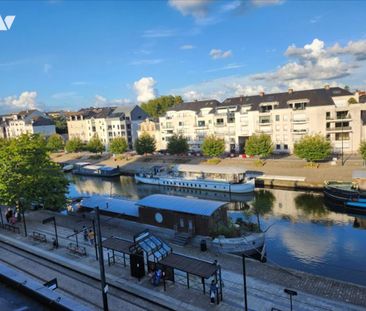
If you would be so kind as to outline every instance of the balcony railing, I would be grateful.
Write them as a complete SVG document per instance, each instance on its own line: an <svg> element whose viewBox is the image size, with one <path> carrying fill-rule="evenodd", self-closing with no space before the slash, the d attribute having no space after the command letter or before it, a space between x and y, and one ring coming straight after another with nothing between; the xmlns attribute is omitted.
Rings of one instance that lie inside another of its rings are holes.
<svg viewBox="0 0 366 311"><path fill-rule="evenodd" d="M307 118L303 118L305 119L291 119L291 122L294 123L306 123L310 120Z"/></svg>
<svg viewBox="0 0 366 311"><path fill-rule="evenodd" d="M352 120L352 118L350 114L348 114L344 116L339 116L331 117L327 116L326 119L328 121L336 121L341 120L345 121L348 120Z"/></svg>
<svg viewBox="0 0 366 311"><path fill-rule="evenodd" d="M304 134L308 133L308 129L292 129L292 133L295 134Z"/></svg>
<svg viewBox="0 0 366 311"><path fill-rule="evenodd" d="M340 132L351 131L352 129L352 127L348 126L344 126L346 127L338 127L326 128L326 131L330 132L331 131L336 132Z"/></svg>

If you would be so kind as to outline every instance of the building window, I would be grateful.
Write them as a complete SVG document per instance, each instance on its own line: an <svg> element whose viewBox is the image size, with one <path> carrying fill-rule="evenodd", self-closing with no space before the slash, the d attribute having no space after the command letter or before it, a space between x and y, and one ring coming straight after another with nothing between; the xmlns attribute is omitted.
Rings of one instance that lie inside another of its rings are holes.
<svg viewBox="0 0 366 311"><path fill-rule="evenodd" d="M331 139L331 135L330 134L326 134L326 139L329 140Z"/></svg>
<svg viewBox="0 0 366 311"><path fill-rule="evenodd" d="M218 119L216 119L216 124L219 125L223 125L224 123L224 119L222 118Z"/></svg>
<svg viewBox="0 0 366 311"><path fill-rule="evenodd" d="M330 112L326 112L326 119L330 119L331 117L331 116Z"/></svg>
<svg viewBox="0 0 366 311"><path fill-rule="evenodd" d="M350 137L349 133L336 133L335 135L335 139L336 141L349 140L350 138Z"/></svg>
<svg viewBox="0 0 366 311"><path fill-rule="evenodd" d="M205 125L205 121L198 121L198 126L200 127L204 127Z"/></svg>
<svg viewBox="0 0 366 311"><path fill-rule="evenodd" d="M280 121L280 115L276 115L275 118L276 121Z"/></svg>
<svg viewBox="0 0 366 311"><path fill-rule="evenodd" d="M288 150L288 145L286 144L284 144L284 150Z"/></svg>
<svg viewBox="0 0 366 311"><path fill-rule="evenodd" d="M280 144L276 144L276 150L280 150L281 149L281 145Z"/></svg>

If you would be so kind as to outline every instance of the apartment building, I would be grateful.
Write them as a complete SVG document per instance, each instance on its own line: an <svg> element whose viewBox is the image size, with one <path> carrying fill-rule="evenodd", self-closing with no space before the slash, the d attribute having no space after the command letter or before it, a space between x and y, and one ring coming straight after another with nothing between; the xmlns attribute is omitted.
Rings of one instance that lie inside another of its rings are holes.
<svg viewBox="0 0 366 311"><path fill-rule="evenodd" d="M18 113L6 115L1 117L0 124L0 137L7 138L12 138L17 137L25 133L29 133L34 134L38 133L47 137L51 135L56 133L55 128L54 122L44 113L38 110L26 110Z"/></svg>
<svg viewBox="0 0 366 311"><path fill-rule="evenodd" d="M159 120L160 119L148 118L142 122L140 123L138 131L138 136L140 136L144 133L148 134L150 136L155 138L156 142L156 150L162 150L166 148L166 145L162 143L161 133L160 129Z"/></svg>
<svg viewBox="0 0 366 311"><path fill-rule="evenodd" d="M82 109L76 112L67 113L68 122L67 120L69 139L78 137L84 142L88 142L93 136L97 135L107 147L112 139L116 137L124 137L128 143L129 148L132 149L134 140L138 137L137 134L139 124L149 116L137 105L132 107L115 107L93 108Z"/></svg>
<svg viewBox="0 0 366 311"><path fill-rule="evenodd" d="M253 96L242 96L225 99L222 103L215 100L209 100L183 103L168 110L165 116L159 118L160 133L162 149L165 149L170 137L175 133L183 134L188 140L191 150L199 150L205 137L212 134L225 140L226 151L243 153L246 140L255 133L265 133L271 136L275 147L275 152L282 153L291 153L296 142L307 134L320 134L330 140L335 153L342 150L346 153L356 153L362 140L366 138L366 95L358 92L354 94L342 88L325 86L324 88L318 89L296 91L290 88L287 92L267 94L263 93Z"/></svg>

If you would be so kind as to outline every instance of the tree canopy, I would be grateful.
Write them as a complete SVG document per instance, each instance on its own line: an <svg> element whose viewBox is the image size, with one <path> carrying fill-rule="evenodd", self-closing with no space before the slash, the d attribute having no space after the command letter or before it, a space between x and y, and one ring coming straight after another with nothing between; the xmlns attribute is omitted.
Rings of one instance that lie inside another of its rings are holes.
<svg viewBox="0 0 366 311"><path fill-rule="evenodd" d="M169 95L167 96L161 96L155 99L149 100L148 102L144 103L141 104L141 107L149 116L154 117L158 117L163 116L168 109L183 102L183 100L181 96L175 96Z"/></svg>
<svg viewBox="0 0 366 311"><path fill-rule="evenodd" d="M156 142L155 138L146 133L142 133L142 135L138 138L135 141L135 149L138 154L141 155L148 153L153 153L156 149Z"/></svg>
<svg viewBox="0 0 366 311"><path fill-rule="evenodd" d="M294 148L294 154L300 158L304 159L310 162L314 162L323 160L330 155L332 150L331 143L327 140L323 136L319 134L313 135L307 135L302 138L299 142L295 143Z"/></svg>
<svg viewBox="0 0 366 311"><path fill-rule="evenodd" d="M186 138L182 135L180 135L174 134L169 140L167 147L168 152L171 154L181 154L186 153L189 149L188 142Z"/></svg>
<svg viewBox="0 0 366 311"><path fill-rule="evenodd" d="M348 104L356 104L357 102L357 101L354 97L351 97L350 99L349 97Z"/></svg>
<svg viewBox="0 0 366 311"><path fill-rule="evenodd" d="M64 147L64 141L62 137L58 134L52 134L47 140L47 149L52 152L56 152L62 150Z"/></svg>
<svg viewBox="0 0 366 311"><path fill-rule="evenodd" d="M122 137L117 137L112 140L111 141L109 147L109 151L114 154L121 154L127 151L128 147L127 140Z"/></svg>
<svg viewBox="0 0 366 311"><path fill-rule="evenodd" d="M89 152L96 153L102 153L104 150L105 152L105 147L100 139L97 135L94 135L89 141L87 144L86 148Z"/></svg>
<svg viewBox="0 0 366 311"><path fill-rule="evenodd" d="M364 141L366 140L362 141L359 148L359 152L363 160L366 161L366 141Z"/></svg>
<svg viewBox="0 0 366 311"><path fill-rule="evenodd" d="M52 117L53 120L55 124L56 132L56 133L61 134L66 134L68 131L67 125L67 121L65 116L60 116L56 117Z"/></svg>
<svg viewBox="0 0 366 311"><path fill-rule="evenodd" d="M225 150L225 144L224 139L219 138L213 135L211 135L206 137L202 145L201 150L202 148L202 153L206 156L213 157L217 157L223 154Z"/></svg>
<svg viewBox="0 0 366 311"><path fill-rule="evenodd" d="M264 158L268 156L272 153L273 149L273 146L271 138L269 135L262 133L260 134L254 134L248 138L248 139L245 144L245 153L249 155L259 156L260 158Z"/></svg>
<svg viewBox="0 0 366 311"><path fill-rule="evenodd" d="M68 181L61 170L59 165L51 161L48 152L45 139L37 134L25 134L17 138L9 140L4 144L0 144L0 197L1 203L13 206L21 203L24 208L29 208L32 203L40 204L49 209L58 210L64 207L66 203L66 195L68 191Z"/></svg>
<svg viewBox="0 0 366 311"><path fill-rule="evenodd" d="M69 140L68 140L65 146L66 151L70 153L71 152L79 152L84 150L84 144L80 138L76 137L77 138L73 138Z"/></svg>

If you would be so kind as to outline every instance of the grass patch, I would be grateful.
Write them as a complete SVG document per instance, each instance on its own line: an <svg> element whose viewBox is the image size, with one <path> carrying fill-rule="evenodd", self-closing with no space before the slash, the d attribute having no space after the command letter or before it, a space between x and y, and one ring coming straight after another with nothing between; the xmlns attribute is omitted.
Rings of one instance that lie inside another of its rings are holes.
<svg viewBox="0 0 366 311"><path fill-rule="evenodd" d="M206 163L207 164L215 165L220 163L221 161L221 159L217 158L211 158L207 160Z"/></svg>
<svg viewBox="0 0 366 311"><path fill-rule="evenodd" d="M261 167L265 165L265 161L260 159L256 159L254 162L255 166L257 167Z"/></svg>
<svg viewBox="0 0 366 311"><path fill-rule="evenodd" d="M305 166L307 168L319 168L319 163L312 162L308 162Z"/></svg>

